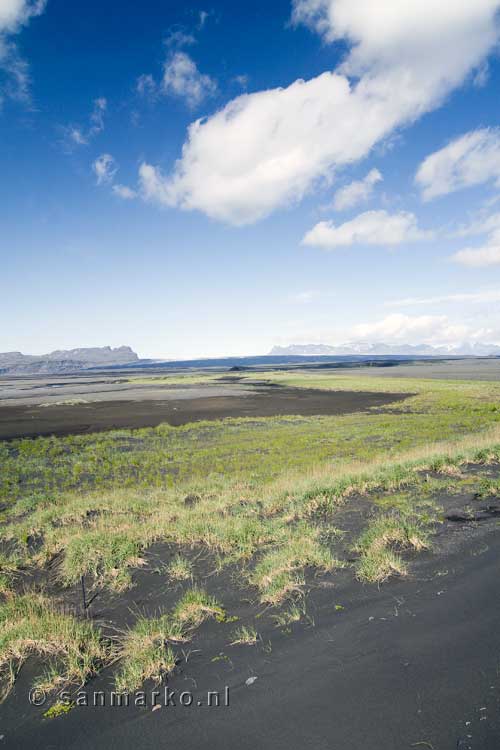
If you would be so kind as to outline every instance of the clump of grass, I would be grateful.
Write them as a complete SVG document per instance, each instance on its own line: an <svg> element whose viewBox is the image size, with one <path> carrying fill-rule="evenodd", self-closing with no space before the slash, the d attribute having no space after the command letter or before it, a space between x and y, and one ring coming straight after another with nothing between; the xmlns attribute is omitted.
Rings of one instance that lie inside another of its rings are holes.
<svg viewBox="0 0 500 750"><path fill-rule="evenodd" d="M497 497L500 493L500 480L492 480L487 478L483 478L480 482L475 493L475 499L480 500L490 497Z"/></svg>
<svg viewBox="0 0 500 750"><path fill-rule="evenodd" d="M356 565L356 573L359 580L369 582L383 582L393 575L406 575L407 568L398 551L413 549L418 552L429 547L427 534L421 524L394 515L378 517L362 535L358 541L356 548L360 553L360 557Z"/></svg>
<svg viewBox="0 0 500 750"><path fill-rule="evenodd" d="M225 611L214 597L209 596L204 590L193 588L186 592L177 604L172 613L167 613L151 619L141 616L125 636L121 649L121 668L116 678L116 688L121 692L129 692L139 689L144 681L151 679L158 683L176 667L176 657L171 645L188 641L192 635L192 631L199 627L207 618L214 617L222 622L225 618Z"/></svg>
<svg viewBox="0 0 500 750"><path fill-rule="evenodd" d="M253 626L254 625L242 625L234 631L232 640L230 646L255 646L259 639L259 635Z"/></svg>
<svg viewBox="0 0 500 750"><path fill-rule="evenodd" d="M174 609L173 615L176 621L179 622L184 629L194 629L198 627L206 620L212 617L221 622L226 621L226 613L215 597L209 596L204 590L194 587L185 593Z"/></svg>
<svg viewBox="0 0 500 750"><path fill-rule="evenodd" d="M117 591L122 591L128 588L132 582L127 567L140 565L142 561L140 554L141 546L135 537L133 531L114 533L110 530L83 530L79 533L70 536L67 543L62 568L62 577L66 583L73 583L84 575L88 575L100 582L104 582L111 588Z"/></svg>
<svg viewBox="0 0 500 750"><path fill-rule="evenodd" d="M303 570L307 565L323 570L331 570L341 564L334 559L328 547L319 541L321 531L310 527L305 524L298 524L296 528L284 529L278 548L270 551L258 562L250 576L250 582L258 587L261 593L261 601L273 605L277 605L289 596L300 592L304 584Z"/></svg>
<svg viewBox="0 0 500 750"><path fill-rule="evenodd" d="M274 615L274 620L277 626L286 630L288 630L293 623L300 622L306 615L306 610L305 601L302 597L301 599L291 602L290 605L281 611Z"/></svg>
<svg viewBox="0 0 500 750"><path fill-rule="evenodd" d="M127 692L138 690L145 680L151 679L158 683L176 667L176 657L169 643L177 643L185 640L184 631L180 623L169 615L163 615L157 618L151 619L140 617L133 628L126 635L123 642L121 652L122 661L121 668L116 678L116 687L119 692Z"/></svg>
<svg viewBox="0 0 500 750"><path fill-rule="evenodd" d="M167 571L170 578L175 581L182 581L194 578L193 577L193 565L191 561L178 553L169 565Z"/></svg>
<svg viewBox="0 0 500 750"><path fill-rule="evenodd" d="M88 622L81 622L71 615L60 612L53 603L41 594L27 593L20 596L8 595L5 601L0 604L0 677L4 697L9 692L23 663L32 654L57 660L58 668L51 671L49 679L44 680L45 689L52 689L62 684L71 683L84 684L109 658L109 649L103 642L95 628Z"/></svg>
<svg viewBox="0 0 500 750"><path fill-rule="evenodd" d="M259 638L258 634L256 630L253 626L241 626L236 628L233 634L233 640L230 645L254 645L258 642Z"/></svg>

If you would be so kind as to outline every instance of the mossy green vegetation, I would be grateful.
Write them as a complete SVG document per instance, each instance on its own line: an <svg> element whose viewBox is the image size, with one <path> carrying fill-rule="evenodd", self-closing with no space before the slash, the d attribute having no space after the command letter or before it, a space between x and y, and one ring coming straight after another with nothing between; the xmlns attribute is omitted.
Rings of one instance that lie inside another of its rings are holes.
<svg viewBox="0 0 500 750"><path fill-rule="evenodd" d="M483 431L500 421L500 383L371 378L331 375L272 373L267 376L270 381L292 386L333 390L415 393L403 401L363 412L336 416L251 418L194 423L180 427L169 426L54 438L25 439L0 444L0 500L12 503L17 500L17 513L55 503L62 492L136 488L161 489L189 484L226 483L228 478L267 483L285 472L306 472L321 463L335 466L350 460L371 460L382 455L396 456L418 446Z"/></svg>

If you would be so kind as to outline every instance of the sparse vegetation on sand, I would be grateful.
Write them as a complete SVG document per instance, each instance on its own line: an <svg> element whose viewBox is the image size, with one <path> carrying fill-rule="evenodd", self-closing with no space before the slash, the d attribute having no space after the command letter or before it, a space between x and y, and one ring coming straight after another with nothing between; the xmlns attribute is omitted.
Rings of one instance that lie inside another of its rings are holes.
<svg viewBox="0 0 500 750"><path fill-rule="evenodd" d="M98 630L90 622L77 620L73 615L62 612L46 597L38 593L25 593L19 596L9 592L0 604L0 672L3 696L9 691L21 666L29 656L34 655L45 658L52 664L38 683L38 687L48 691L68 683L83 684L109 660L110 653Z"/></svg>
<svg viewBox="0 0 500 750"><path fill-rule="evenodd" d="M259 636L256 630L253 626L241 626L236 628L233 634L233 639L230 645L255 645L258 641Z"/></svg>
<svg viewBox="0 0 500 750"><path fill-rule="evenodd" d="M399 552L407 550L421 551L429 546L428 535L422 522L395 515L377 517L361 536L357 544L357 548L360 553L360 557L356 567L357 576L361 581L381 582L393 575L405 575L407 568Z"/></svg>
<svg viewBox="0 0 500 750"><path fill-rule="evenodd" d="M177 554L168 566L168 575L171 580L178 581L184 581L193 578L193 566L191 561L187 558L179 554Z"/></svg>
<svg viewBox="0 0 500 750"><path fill-rule="evenodd" d="M237 581L251 588L257 601L275 609L276 623L283 628L304 619L303 591L312 574L334 577L337 570L351 564L342 551L341 511L356 501L367 509L357 536L348 543L356 549L355 574L361 582L380 582L407 571L407 552L428 549L434 528L442 521L437 498L442 491L453 493L464 485L479 498L498 495L498 481L481 474L477 466L500 461L500 385L489 383L363 379L349 376L272 373L269 378L287 385L328 388L411 391L416 394L403 401L363 413L333 417L243 419L86 436L13 441L0 444L2 519L0 530L0 658L6 686L12 683L18 665L32 653L55 662L44 679L50 686L64 681L83 682L110 658L111 648L90 623L62 613L45 596L24 592L20 568L43 571L56 559L52 574L65 587L76 587L83 575L88 587L123 592L134 583L134 570L146 564L149 546L157 542L169 543L177 555L163 568L165 586L180 587L194 580L193 547L211 556L218 571L231 564L238 572ZM141 616L118 640L117 683L121 689L135 689L144 679L160 679L175 666L175 644L190 639L207 618L228 622L222 605L196 585L188 589L171 611L151 619ZM232 642L251 643L250 627L243 622ZM475 477L466 477L468 463L476 465Z"/></svg>
<svg viewBox="0 0 500 750"><path fill-rule="evenodd" d="M116 679L116 687L121 692L131 691L139 689L145 680L153 680L158 683L176 667L176 657L173 649L174 645L189 641L193 632L207 619L212 617L221 620L225 619L225 612L219 603L202 590L194 588L187 591L177 605L172 613L167 613L151 619L140 616L132 629L127 632L122 642L120 655L121 666Z"/></svg>

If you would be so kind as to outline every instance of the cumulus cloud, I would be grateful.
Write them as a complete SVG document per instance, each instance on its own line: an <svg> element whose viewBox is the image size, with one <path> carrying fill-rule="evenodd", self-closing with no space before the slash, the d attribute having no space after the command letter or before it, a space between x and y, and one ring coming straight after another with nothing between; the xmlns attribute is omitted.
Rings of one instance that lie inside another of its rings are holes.
<svg viewBox="0 0 500 750"><path fill-rule="evenodd" d="M34 17L41 15L45 9L47 0L1 0L0 5L0 105L5 97L9 97L25 103L30 103L30 82L29 66L25 59L20 55L18 48L12 38Z"/></svg>
<svg viewBox="0 0 500 750"><path fill-rule="evenodd" d="M484 128L467 133L452 141L445 147L427 156L418 169L415 180L421 190L424 200L429 200L433 198L486 182L495 181L496 185L500 187L500 128Z"/></svg>
<svg viewBox="0 0 500 750"><path fill-rule="evenodd" d="M200 210L212 217L237 225L255 222L280 207L298 201L322 179L331 178L333 170L365 157L377 142L439 105L446 95L482 64L498 40L496 16L500 0L477 0L473 3L458 3L454 0L443 0L437 7L434 0L357 0L295 0L293 16L294 23L306 23L322 34L326 41L345 40L351 49L341 66L334 72L328 71L308 81L298 80L285 88L277 88L238 97L208 119L196 121L190 126L187 139L173 173L163 178L157 169L159 191L152 198L167 205Z"/></svg>
<svg viewBox="0 0 500 750"><path fill-rule="evenodd" d="M215 94L218 86L210 76L200 73L194 60L185 52L177 52L165 62L162 84L163 92L168 95L172 95L182 99L191 107L196 107L207 97Z"/></svg>
<svg viewBox="0 0 500 750"><path fill-rule="evenodd" d="M355 244L372 245L397 245L407 242L412 242L432 238L432 233L419 229L415 215L408 212L402 212L391 214L384 210L377 211L367 211L340 225L336 225L331 221L324 221L317 224L303 237L302 244L330 249L342 246L350 246Z"/></svg>
<svg viewBox="0 0 500 750"><path fill-rule="evenodd" d="M117 171L117 167L114 158L109 154L103 154L94 161L92 167L96 176L97 184L99 185L112 182Z"/></svg>
<svg viewBox="0 0 500 750"><path fill-rule="evenodd" d="M500 232L494 232L491 236L486 244L480 247L473 247L462 249L450 257L455 262L470 267L477 268L500 265Z"/></svg>
<svg viewBox="0 0 500 750"><path fill-rule="evenodd" d="M373 341L385 341L415 344L428 344L436 346L457 344L466 341L470 342L479 341L491 341L492 337L499 334L486 327L479 328L472 326L466 322L456 322L451 320L445 315L428 315L410 316L400 313L393 313L378 321L360 324L355 326L352 331L354 339Z"/></svg>
<svg viewBox="0 0 500 750"><path fill-rule="evenodd" d="M342 188L338 190L335 194L333 202L333 207L338 211L342 211L353 207L368 200L372 195L375 185L384 179L378 169L372 169L362 180L354 181Z"/></svg>

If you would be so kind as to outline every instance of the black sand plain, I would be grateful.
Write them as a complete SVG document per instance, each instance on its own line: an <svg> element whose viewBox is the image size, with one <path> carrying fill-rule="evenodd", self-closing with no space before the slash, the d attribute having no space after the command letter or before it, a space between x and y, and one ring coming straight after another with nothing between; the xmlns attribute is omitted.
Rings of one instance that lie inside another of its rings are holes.
<svg viewBox="0 0 500 750"><path fill-rule="evenodd" d="M47 706L31 707L27 694L41 666L30 660L25 664L11 694L0 707L0 747L24 750L129 750L142 749L303 750L500 750L500 507L485 500L468 520L456 513L437 528L432 550L409 558L410 576L379 585L358 583L351 568L322 575L307 572L307 619L286 631L276 627L272 611L258 604L255 591L243 589L236 568L216 572L215 562L203 549L183 550L194 562L196 579L222 602L228 613L258 630L260 639L256 646L231 646L231 624L206 623L182 653L176 672L167 680L176 705L165 705L163 687L157 700L161 708L153 711L151 685L146 685L147 706L109 706L113 682L112 668L105 670L84 689L91 703L93 691L105 691L107 706L78 706L64 716L50 720L42 717ZM186 420L256 415L344 413L396 400L386 394L323 394L257 385L245 396L235 387L234 395L195 393L165 400L149 397L126 400L121 393L92 405L93 418L76 420L77 407L40 407L38 402L0 407L4 436L10 434L4 425L20 423L20 434L33 434L25 425L33 418L36 430L58 431L80 431L152 424L171 419ZM135 586L120 596L98 590L88 615L110 632L121 632L135 621L138 612L152 616L174 604L183 592L183 585L173 586L159 572L179 550L161 543L146 551L146 566L133 572ZM25 573L25 585L42 586L71 611L81 614L80 588L61 589L54 574L58 563L55 559L45 570ZM339 525L346 530L344 554L349 560L351 545L371 513L369 504L362 497L350 499ZM472 497L435 498L447 510L471 507ZM222 697L222 706L207 706L207 691L217 691ZM115 423L124 411L137 415L138 423ZM188 690L194 697L192 706L180 706L179 694ZM500 477L500 466L493 466L492 477ZM226 686L229 690L229 706L223 705ZM103 410L101 427L96 415Z"/></svg>
<svg viewBox="0 0 500 750"><path fill-rule="evenodd" d="M0 722L1 746L23 750L120 750L168 748L195 750L202 748L282 750L404 750L414 748L437 750L497 750L500 746L500 605L498 572L500 563L499 507L486 504L482 508L476 505L475 519L466 522L446 521L438 530L433 550L411 560L411 577L378 585L361 585L350 570L319 576L308 575L308 623L293 625L288 633L276 629L271 613L262 607L256 618L255 593L249 590L247 600L234 580L235 570L214 575L213 560L193 550L197 577L243 623L255 623L262 640L255 646L229 646L231 625L205 624L168 683L176 705L165 705L163 688L157 700L161 707L152 711L151 685L146 687L148 706L109 707L110 670L84 688L91 701L94 691L106 691L108 707L80 706L59 719L42 719L43 708L30 707L27 696L33 675L33 665L24 667L11 695L2 706ZM113 630L125 628L139 610L150 615L175 601L182 589L172 589L154 570L176 552L165 544L149 549L147 566L134 574L136 586L124 596L98 595L91 606L91 617ZM354 535L369 507L360 497L345 509L345 527ZM67 606L79 607L78 587L64 593ZM221 696L221 706L207 706L207 691L217 691ZM193 695L193 706L181 706L178 698L183 690ZM456 508L456 498L441 497L443 506ZM225 688L229 689L229 706L225 705ZM465 508L471 499L463 496L461 505Z"/></svg>
<svg viewBox="0 0 500 750"><path fill-rule="evenodd" d="M0 439L88 433L114 429L152 427L165 423L176 426L203 420L212 420L230 417L266 417L282 415L298 415L305 416L346 414L402 400L409 394L365 392L329 392L310 389L288 388L263 384L253 385L233 383L197 386L176 386L119 387L112 390L93 385L91 390L73 385L61 384L56 397L32 388L24 397L0 399ZM82 403L65 404L60 400L81 399Z"/></svg>

